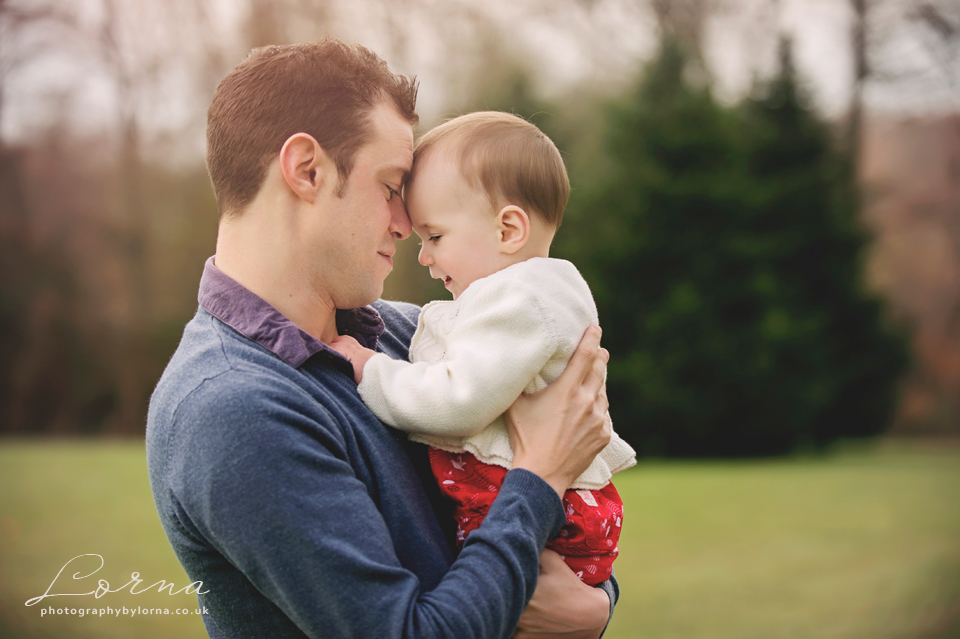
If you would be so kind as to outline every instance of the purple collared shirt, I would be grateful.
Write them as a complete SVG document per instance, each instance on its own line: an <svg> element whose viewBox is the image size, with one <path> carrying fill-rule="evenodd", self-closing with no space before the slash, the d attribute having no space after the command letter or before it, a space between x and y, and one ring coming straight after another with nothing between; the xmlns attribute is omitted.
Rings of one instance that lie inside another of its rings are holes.
<svg viewBox="0 0 960 639"><path fill-rule="evenodd" d="M269 350L290 366L297 368L318 352L325 352L343 361L347 361L343 356L315 337L305 332L266 301L225 274L215 265L214 257L209 257L205 264L199 287L198 303L209 313L245 337ZM372 306L336 311L336 323L338 334L352 336L364 347L375 350L379 338L385 330L384 323L379 314Z"/></svg>

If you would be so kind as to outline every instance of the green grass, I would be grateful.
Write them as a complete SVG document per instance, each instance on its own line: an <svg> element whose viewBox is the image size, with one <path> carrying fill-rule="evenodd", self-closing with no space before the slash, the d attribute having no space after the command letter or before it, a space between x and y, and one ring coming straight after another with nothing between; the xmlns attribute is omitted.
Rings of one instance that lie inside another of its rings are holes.
<svg viewBox="0 0 960 639"><path fill-rule="evenodd" d="M627 507L616 569L624 594L607 637L614 638L677 639L879 639L960 637L960 625L952 618L960 601L960 449L882 448L851 450L822 458L745 462L646 463L616 481Z"/></svg>
<svg viewBox="0 0 960 639"><path fill-rule="evenodd" d="M627 509L616 569L623 592L608 639L762 639L955 639L960 636L960 448L887 445L847 449L824 457L744 462L645 462L616 478ZM0 636L15 638L205 637L197 615L118 618L39 616L44 607L104 607L196 608L196 599L187 595L110 593L97 600L91 596L50 598L31 608L23 602L43 593L63 564L77 555L96 552L106 564L93 578L71 585L69 576L83 567L90 571L100 563L71 564L57 583L65 585L59 592L88 592L100 577L117 589L138 571L146 586L163 578L182 587L189 583L163 536L150 496L142 445L127 443L0 443Z"/></svg>
<svg viewBox="0 0 960 639"><path fill-rule="evenodd" d="M41 615L41 608L134 608L197 609L196 596L147 593L132 595L129 591L107 594L98 599L92 596L64 596L49 598L29 608L23 604L30 598L42 595L65 563L79 555L90 553L102 555L105 566L88 580L72 581L73 574L87 575L101 563L97 558L82 558L66 568L51 592L90 592L96 588L98 579L105 579L113 590L129 582L134 571L145 581L135 589L139 590L162 579L181 588L190 583L163 534L152 500L142 444L113 442L25 443L0 443L0 619L0 637L102 639L139 637L185 638L207 636L198 616L161 615L113 618L93 616Z"/></svg>

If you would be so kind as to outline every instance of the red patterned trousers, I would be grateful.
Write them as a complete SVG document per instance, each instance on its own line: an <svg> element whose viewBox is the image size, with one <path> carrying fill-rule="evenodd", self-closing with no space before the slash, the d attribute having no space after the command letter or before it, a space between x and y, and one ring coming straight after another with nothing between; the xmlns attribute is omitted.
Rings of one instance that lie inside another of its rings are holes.
<svg viewBox="0 0 960 639"><path fill-rule="evenodd" d="M559 553L570 568L587 584L595 585L610 578L612 571L612 564L618 553L617 547L622 525L623 503L615 487L610 483L598 490L567 490L562 502L566 513L566 523L555 538L546 547ZM429 452L431 467L444 495L455 503L455 518L458 524L457 541L461 547L467 535L480 525L498 493L508 469L482 462L470 453L453 453L431 448Z"/></svg>

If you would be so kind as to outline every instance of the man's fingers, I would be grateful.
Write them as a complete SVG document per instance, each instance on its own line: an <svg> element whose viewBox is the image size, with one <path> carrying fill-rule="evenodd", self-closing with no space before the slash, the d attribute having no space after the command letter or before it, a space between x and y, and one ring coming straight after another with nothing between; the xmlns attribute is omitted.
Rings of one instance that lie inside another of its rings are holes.
<svg viewBox="0 0 960 639"><path fill-rule="evenodd" d="M609 358L609 355L605 349L599 349L599 351L594 351L594 356L585 376L582 383L583 389L591 395L599 394L605 383L606 371L606 365Z"/></svg>
<svg viewBox="0 0 960 639"><path fill-rule="evenodd" d="M579 386L590 375L597 358L601 335L601 328L596 325L591 325L585 332L579 345L570 360L561 378L566 377L572 382Z"/></svg>

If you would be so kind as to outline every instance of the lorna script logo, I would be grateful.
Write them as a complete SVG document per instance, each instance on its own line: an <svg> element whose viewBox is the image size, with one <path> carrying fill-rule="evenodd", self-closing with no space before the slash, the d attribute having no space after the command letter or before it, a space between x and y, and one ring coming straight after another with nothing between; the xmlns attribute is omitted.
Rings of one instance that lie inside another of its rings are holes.
<svg viewBox="0 0 960 639"><path fill-rule="evenodd" d="M98 554L83 554L70 559L58 572L44 594L26 601L25 606L32 606L48 597L65 596L86 596L93 595L97 600L107 593L114 593L129 589L130 594L137 595L157 587L159 592L167 590L170 595L183 593L188 595L199 594L207 594L209 590L200 591L203 586L203 581L196 581L192 582L182 589L174 591L175 583L162 580L139 590L135 590L143 581L138 572L132 572L130 581L124 585L114 590L110 590L110 585L105 579L98 579L96 588L90 592L76 593L51 593L51 591L65 569L73 562L84 557L95 557L99 559L99 566L92 571L81 576L79 571L73 574L73 580L83 580L89 578L104 567L104 558Z"/></svg>

